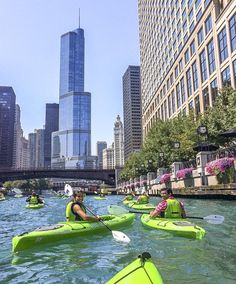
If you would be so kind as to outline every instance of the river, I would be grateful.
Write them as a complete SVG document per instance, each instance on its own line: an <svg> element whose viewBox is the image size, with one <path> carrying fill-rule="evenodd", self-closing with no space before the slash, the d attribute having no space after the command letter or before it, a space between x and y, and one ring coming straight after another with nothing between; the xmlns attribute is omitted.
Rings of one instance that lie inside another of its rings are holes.
<svg viewBox="0 0 236 284"><path fill-rule="evenodd" d="M130 237L131 242L127 244L116 242L109 231L105 234L86 237L78 237L70 240L66 240L45 246L41 246L13 255L11 251L11 243L12 237L23 232L32 230L41 226L53 224L65 220L65 209L67 200L44 196L47 206L38 210L25 209L25 198L18 198L10 197L0 203L0 283L9 283L13 284L24 283L61 283L92 284L105 283L120 270L135 259L141 252L148 251L162 276L165 283L174 283L181 284L185 283L202 284L210 283L215 284L230 284L236 283L236 201L214 200L179 199L184 202L186 210L189 216L205 216L213 214L219 214L225 217L224 223L220 225L209 224L204 220L194 220L195 224L204 228L208 232L202 240L196 240L179 237L163 231L152 230L144 227L140 221L140 215L137 214L134 223L126 228L118 229ZM117 204L124 196L109 196L107 200L95 200L93 196L87 196L84 203L98 215L107 214L106 207L111 204ZM160 198L151 197L151 202L156 203Z"/></svg>

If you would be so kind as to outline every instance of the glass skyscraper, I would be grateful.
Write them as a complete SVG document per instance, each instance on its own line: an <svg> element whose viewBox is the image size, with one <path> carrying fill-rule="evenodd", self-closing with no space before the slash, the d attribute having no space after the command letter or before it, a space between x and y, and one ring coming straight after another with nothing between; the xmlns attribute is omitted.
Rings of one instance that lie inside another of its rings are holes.
<svg viewBox="0 0 236 284"><path fill-rule="evenodd" d="M85 49L84 30L80 28L61 36L60 74L60 85L59 108L59 131L52 133L52 168L85 168L89 158L87 157L91 156L91 94L87 92L84 92L84 57Z"/></svg>

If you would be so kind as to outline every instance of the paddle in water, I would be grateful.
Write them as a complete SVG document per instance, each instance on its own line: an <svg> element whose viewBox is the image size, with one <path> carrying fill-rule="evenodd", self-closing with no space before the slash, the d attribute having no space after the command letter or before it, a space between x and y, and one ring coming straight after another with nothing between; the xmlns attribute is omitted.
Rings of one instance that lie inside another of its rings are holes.
<svg viewBox="0 0 236 284"><path fill-rule="evenodd" d="M115 205L109 205L107 208L107 209L110 214L117 215L128 213L144 214L148 214L150 213L140 211L128 210L122 207ZM224 216L218 215L211 215L204 217L200 217L188 216L185 218L194 219L199 219L207 221L208 223L215 224L220 224L224 222Z"/></svg>
<svg viewBox="0 0 236 284"><path fill-rule="evenodd" d="M100 222L110 231L111 231L112 234L115 240L127 243L131 242L130 241L129 237L122 232L118 231L114 231L109 228L100 218L99 221ZM65 190L69 196L71 196L73 195L73 191L72 187L68 184L65 185ZM89 208L84 205L84 206L90 213L96 217L98 216L89 209Z"/></svg>

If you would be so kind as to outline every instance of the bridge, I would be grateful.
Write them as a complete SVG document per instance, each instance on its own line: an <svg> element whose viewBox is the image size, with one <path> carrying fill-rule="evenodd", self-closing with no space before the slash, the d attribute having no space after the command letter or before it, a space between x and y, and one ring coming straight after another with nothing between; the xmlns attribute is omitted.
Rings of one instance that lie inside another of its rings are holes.
<svg viewBox="0 0 236 284"><path fill-rule="evenodd" d="M115 185L115 170L107 170L79 169L36 169L32 170L0 170L0 182L4 183L6 181L21 180L28 179L51 178L79 179L92 180L99 180L103 181L107 184L113 186Z"/></svg>

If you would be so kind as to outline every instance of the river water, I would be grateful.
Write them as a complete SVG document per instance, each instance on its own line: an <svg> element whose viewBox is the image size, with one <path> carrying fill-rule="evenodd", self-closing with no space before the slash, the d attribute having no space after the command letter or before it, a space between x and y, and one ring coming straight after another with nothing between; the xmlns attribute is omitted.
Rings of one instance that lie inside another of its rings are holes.
<svg viewBox="0 0 236 284"><path fill-rule="evenodd" d="M196 240L178 237L163 231L153 230L143 227L140 221L140 215L137 215L133 224L126 228L118 229L130 237L131 242L127 244L116 242L109 231L101 235L95 235L87 237L78 237L70 240L66 240L45 246L41 246L13 255L11 251L11 241L12 237L23 232L32 230L38 227L53 224L65 220L65 209L67 200L44 196L47 206L38 210L25 209L25 198L16 198L12 197L0 202L0 283L9 283L13 284L22 283L61 283L92 284L105 283L115 274L135 259L141 252L148 251L162 276L165 283L224 284L236 283L236 201L183 199L188 216L205 216L213 214L219 214L225 217L224 223L220 225L210 224L203 220L194 220L195 224L204 228L208 232L202 240ZM107 200L95 200L93 196L87 196L84 203L98 215L107 214L106 207L111 204L116 204L122 200L123 196L109 196ZM152 197L150 202L155 203L161 199Z"/></svg>

